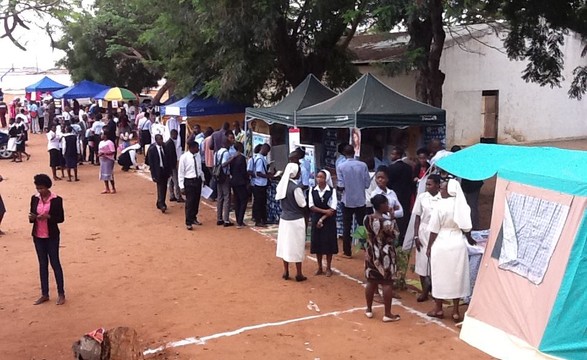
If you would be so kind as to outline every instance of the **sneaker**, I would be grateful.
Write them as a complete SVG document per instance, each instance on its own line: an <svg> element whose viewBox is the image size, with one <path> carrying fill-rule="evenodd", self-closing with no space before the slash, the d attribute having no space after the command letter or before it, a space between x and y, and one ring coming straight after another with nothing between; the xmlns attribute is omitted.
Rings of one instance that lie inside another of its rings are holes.
<svg viewBox="0 0 587 360"><path fill-rule="evenodd" d="M193 230L193 226L192 225L188 225L187 224L186 229L190 231Z"/></svg>
<svg viewBox="0 0 587 360"><path fill-rule="evenodd" d="M200 222L196 219L197 220L194 220L193 224L199 226L200 226L203 224Z"/></svg>

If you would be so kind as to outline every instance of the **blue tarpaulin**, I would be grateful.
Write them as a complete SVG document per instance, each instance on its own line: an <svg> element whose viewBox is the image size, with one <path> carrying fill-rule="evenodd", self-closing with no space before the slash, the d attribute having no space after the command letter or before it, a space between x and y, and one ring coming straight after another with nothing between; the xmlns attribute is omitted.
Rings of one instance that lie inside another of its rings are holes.
<svg viewBox="0 0 587 360"><path fill-rule="evenodd" d="M51 92L59 90L66 88L66 85L61 84L57 82L46 76L42 78L42 79L35 83L26 87L25 90L27 93L40 92Z"/></svg>
<svg viewBox="0 0 587 360"><path fill-rule="evenodd" d="M587 151L570 150L551 147L536 147L483 144L478 144L436 161L437 166L456 176L470 180L484 180L497 174L501 177L508 180L574 195L587 196Z"/></svg>
<svg viewBox="0 0 587 360"><path fill-rule="evenodd" d="M92 98L100 92L111 87L85 80L83 80L74 85L58 91L53 92L52 96L55 98L73 99L88 98Z"/></svg>
<svg viewBox="0 0 587 360"><path fill-rule="evenodd" d="M161 108L161 114L164 115L187 116L191 117L196 116L202 116L228 114L232 114L245 113L246 105L228 102L222 102L215 98L202 98L195 95L189 95L178 101Z"/></svg>

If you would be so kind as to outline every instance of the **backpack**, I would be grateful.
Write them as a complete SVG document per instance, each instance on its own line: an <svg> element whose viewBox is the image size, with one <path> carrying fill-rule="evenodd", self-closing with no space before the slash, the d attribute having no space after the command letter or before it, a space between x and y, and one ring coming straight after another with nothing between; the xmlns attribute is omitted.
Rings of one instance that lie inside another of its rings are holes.
<svg viewBox="0 0 587 360"><path fill-rule="evenodd" d="M214 166L212 172L212 174L218 183L223 183L226 181L227 175L224 171L222 165L222 157L224 153L225 152L229 150L224 149L220 149L215 155L215 159ZM224 150L224 152L221 151Z"/></svg>

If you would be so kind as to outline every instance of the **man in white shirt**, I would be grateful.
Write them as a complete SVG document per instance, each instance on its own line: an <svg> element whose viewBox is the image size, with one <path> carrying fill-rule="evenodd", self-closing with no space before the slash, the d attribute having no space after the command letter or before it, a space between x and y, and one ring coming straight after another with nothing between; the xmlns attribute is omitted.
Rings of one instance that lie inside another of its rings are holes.
<svg viewBox="0 0 587 360"><path fill-rule="evenodd" d="M176 130L179 134L180 129L180 125L176 117L173 116L169 119L168 120L166 124L169 132L170 134L172 130Z"/></svg>
<svg viewBox="0 0 587 360"><path fill-rule="evenodd" d="M194 225L202 225L197 219L197 215L199 211L199 205L201 194L202 185L204 180L204 174L202 168L202 163L199 151L199 144L194 140L188 141L188 151L181 155L179 160L178 179L180 189L182 194L186 195L185 210L185 221L187 230L192 230Z"/></svg>
<svg viewBox="0 0 587 360"><path fill-rule="evenodd" d="M134 104L133 100L130 100L128 103L128 107L127 112L129 120L131 124L134 124L137 114L137 109L135 105Z"/></svg>
<svg viewBox="0 0 587 360"><path fill-rule="evenodd" d="M259 153L254 156L251 164L253 176L251 180L253 187L253 210L255 226L260 227L266 227L267 219L267 188L269 179L271 179L273 174L268 171L268 165L266 157L268 154L271 148L269 144L263 144Z"/></svg>
<svg viewBox="0 0 587 360"><path fill-rule="evenodd" d="M145 110L142 114L137 117L137 129L140 135L141 152L144 151L144 146L152 144L151 131L151 121L149 117L148 111Z"/></svg>
<svg viewBox="0 0 587 360"><path fill-rule="evenodd" d="M56 132L56 126L52 125L48 133L47 134L48 144L47 148L49 153L50 161L50 166L52 170L53 180L61 180L61 178L57 176L57 167L61 167L61 174L64 178L64 170L61 163L61 155L60 151L61 135Z"/></svg>

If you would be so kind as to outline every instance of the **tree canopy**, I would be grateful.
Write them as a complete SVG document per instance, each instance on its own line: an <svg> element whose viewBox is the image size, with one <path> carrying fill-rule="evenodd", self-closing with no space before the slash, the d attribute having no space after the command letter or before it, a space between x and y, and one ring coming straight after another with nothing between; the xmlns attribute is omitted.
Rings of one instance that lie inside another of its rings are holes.
<svg viewBox="0 0 587 360"><path fill-rule="evenodd" d="M93 11L79 14L75 21L63 24L65 35L58 45L68 53L63 63L76 79L87 78L109 84L122 84L135 90L152 83L163 74L181 95L198 88L206 94L225 99L253 102L275 101L281 99L290 87L295 87L311 72L333 88L340 89L352 83L360 74L352 64L348 44L357 31L372 28L387 31L403 25L411 37L407 61L417 70L416 92L418 99L436 106L442 106L442 87L445 75L440 68L446 25L462 25L492 21L508 21L509 34L504 44L510 58L529 61L522 78L542 85L561 86L563 65L561 47L566 33L571 30L587 38L586 1L578 0L515 0L331 0L327 1L293 0L131 0L123 1L97 0ZM575 77L569 95L578 98L587 91L587 67L579 67L574 70Z"/></svg>

